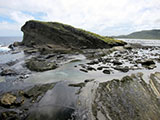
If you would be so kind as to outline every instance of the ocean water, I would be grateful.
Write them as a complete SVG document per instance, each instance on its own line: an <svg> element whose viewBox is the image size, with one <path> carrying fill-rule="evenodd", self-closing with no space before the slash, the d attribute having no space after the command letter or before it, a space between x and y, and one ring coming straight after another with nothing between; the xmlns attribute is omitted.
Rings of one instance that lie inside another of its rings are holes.
<svg viewBox="0 0 160 120"><path fill-rule="evenodd" d="M5 52L10 50L8 47L9 45L17 41L19 42L22 41L22 37L0 37L0 52Z"/></svg>
<svg viewBox="0 0 160 120"><path fill-rule="evenodd" d="M150 39L128 39L124 38L123 40L123 38L119 38L119 40L122 40L128 43L136 43L140 44L144 46L160 46L160 40Z"/></svg>

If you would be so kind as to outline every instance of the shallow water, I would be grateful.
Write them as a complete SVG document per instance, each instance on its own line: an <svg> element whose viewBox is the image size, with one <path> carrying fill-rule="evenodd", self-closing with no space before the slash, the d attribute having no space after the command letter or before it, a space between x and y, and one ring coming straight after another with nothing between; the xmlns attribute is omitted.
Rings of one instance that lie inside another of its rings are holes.
<svg viewBox="0 0 160 120"><path fill-rule="evenodd" d="M111 74L105 74L100 70L94 71L90 71L87 73L80 71L81 67L78 65L83 64L85 64L89 62L82 54L81 56L77 56L77 58L81 57L82 58L81 61L73 62L65 64L54 70L52 70L44 72L35 73L30 76L25 82L42 83L48 83L60 81L66 81L75 83L84 82L84 80L89 79L93 79L98 82L102 82L107 81L114 79L120 79L124 76L133 74L139 72L143 72L145 77L146 76L150 74L160 70L160 63L156 62L156 68L149 70L141 66L139 66L143 69L137 70L128 70L130 71L125 73L123 72L117 71L113 69L110 70L112 70ZM137 51L139 56L147 56L147 59L156 58L158 58L158 56L150 55L153 54L160 53L160 49L155 50L147 49L149 50L145 50L139 49L141 50ZM128 62L124 61L123 61L123 66L132 66L134 65ZM97 64L99 65L92 65L92 67L96 68L100 66L106 66L105 64L101 63ZM113 56L115 52L110 55ZM103 57L106 58L107 58L107 56ZM148 82L147 78L146 81L147 82Z"/></svg>

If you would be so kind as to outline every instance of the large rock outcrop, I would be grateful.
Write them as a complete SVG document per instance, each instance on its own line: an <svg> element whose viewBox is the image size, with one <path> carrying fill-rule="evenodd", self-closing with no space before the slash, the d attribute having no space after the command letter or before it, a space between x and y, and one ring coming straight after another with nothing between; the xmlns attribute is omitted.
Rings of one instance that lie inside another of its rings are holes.
<svg viewBox="0 0 160 120"><path fill-rule="evenodd" d="M69 48L94 48L92 49L99 48L109 48L113 46L124 45L125 43L125 42L118 40L112 39L114 38L105 37L80 29L72 27L72 26L59 23L55 22L44 22L32 20L28 21L27 21L24 26L23 25L21 29L24 33L24 34L22 43L26 46L33 47L31 46L38 45L44 45L49 44L56 45Z"/></svg>
<svg viewBox="0 0 160 120"><path fill-rule="evenodd" d="M151 74L150 77L149 84L146 83L143 78L143 73L133 74L130 76L126 76L124 77L120 80L116 79L102 83L100 83L98 89L97 88L95 99L92 108L93 115L95 116L95 120L159 120L160 116L160 110L159 112L160 106L160 82L159 84L160 78L160 73L156 72L155 74Z"/></svg>

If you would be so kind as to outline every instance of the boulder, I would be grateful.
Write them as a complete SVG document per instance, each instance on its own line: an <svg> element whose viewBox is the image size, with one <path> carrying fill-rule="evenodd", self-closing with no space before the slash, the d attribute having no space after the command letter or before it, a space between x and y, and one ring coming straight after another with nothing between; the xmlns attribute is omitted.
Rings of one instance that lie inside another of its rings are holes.
<svg viewBox="0 0 160 120"><path fill-rule="evenodd" d="M154 61L150 59L149 60L145 60L141 62L142 66L144 66L146 68L150 69L154 69L156 66Z"/></svg>
<svg viewBox="0 0 160 120"><path fill-rule="evenodd" d="M118 66L114 67L114 69L122 72L128 72L129 71L129 67L128 66L122 67L124 66Z"/></svg>
<svg viewBox="0 0 160 120"><path fill-rule="evenodd" d="M103 73L106 74L110 74L110 70L103 70Z"/></svg>
<svg viewBox="0 0 160 120"><path fill-rule="evenodd" d="M31 47L35 45L44 45L48 44L59 45L66 48L82 48L80 49L87 48L94 48L92 49L99 48L109 48L115 46L121 45L125 45L126 43L120 40L116 40L112 38L108 37L104 37L91 32L76 28L75 28L71 26L56 22L44 22L32 20L25 22L25 26L24 24L21 29L23 31L24 35L22 43L23 45Z"/></svg>
<svg viewBox="0 0 160 120"><path fill-rule="evenodd" d="M50 62L43 60L39 60L36 58L32 58L28 60L27 59L26 64L27 68L31 70L31 71L35 71L40 72L50 70L55 69L59 66L54 62Z"/></svg>
<svg viewBox="0 0 160 120"><path fill-rule="evenodd" d="M115 61L112 61L113 65L122 65L123 63L117 60L113 60Z"/></svg>

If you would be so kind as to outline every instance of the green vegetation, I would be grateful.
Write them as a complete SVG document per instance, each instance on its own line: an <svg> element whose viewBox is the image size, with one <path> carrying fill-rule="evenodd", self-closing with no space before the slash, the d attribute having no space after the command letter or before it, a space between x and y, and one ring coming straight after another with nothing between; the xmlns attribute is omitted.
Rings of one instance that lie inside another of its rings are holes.
<svg viewBox="0 0 160 120"><path fill-rule="evenodd" d="M99 35L95 33L88 31L78 28L74 28L74 27L70 25L64 24L57 22L46 22L34 20L29 20L33 22L38 22L42 24L47 25L49 27L56 29L60 31L66 31L67 33L67 30L75 32L79 34L81 34L85 36L87 36L91 38L96 38L102 40L108 44L124 44L124 42L120 40L117 40L111 37L107 37Z"/></svg>
<svg viewBox="0 0 160 120"><path fill-rule="evenodd" d="M123 43L123 41L114 39L113 37L108 37L102 36L92 32L88 31L78 28L78 30L86 33L94 37L96 37L104 41L109 44L119 43Z"/></svg>
<svg viewBox="0 0 160 120"><path fill-rule="evenodd" d="M160 29L155 29L153 30L147 30L136 32L130 33L132 34L126 35L114 36L112 37L119 38L127 38L142 39L160 39Z"/></svg>

